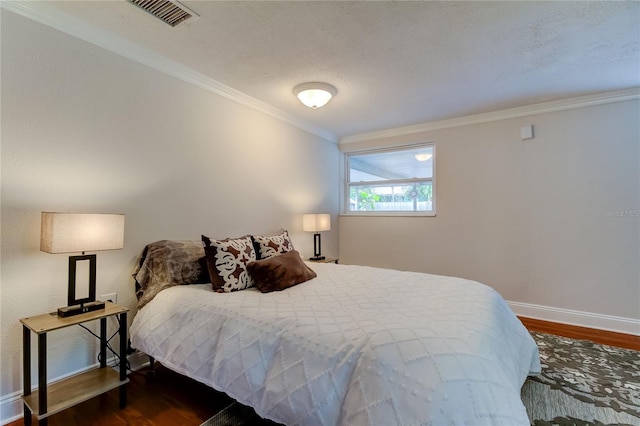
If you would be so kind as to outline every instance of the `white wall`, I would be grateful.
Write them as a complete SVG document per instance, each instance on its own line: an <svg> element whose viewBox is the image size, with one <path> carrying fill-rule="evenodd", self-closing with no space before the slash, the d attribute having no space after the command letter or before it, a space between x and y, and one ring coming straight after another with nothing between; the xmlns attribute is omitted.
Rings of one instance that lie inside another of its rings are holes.
<svg viewBox="0 0 640 426"><path fill-rule="evenodd" d="M403 269L471 278L494 287L508 300L521 304L575 311L582 320L590 316L609 316L632 320L630 331L640 334L640 216L640 150L639 101L621 102L424 132L416 134L360 141L341 145L344 151L421 141L436 141L437 217L371 217L341 216L339 241L341 262ZM520 141L520 127L534 124L535 139Z"/></svg>
<svg viewBox="0 0 640 426"><path fill-rule="evenodd" d="M98 295L117 291L119 303L135 309L134 285L131 274L144 244L161 239L199 239L202 232L219 238L289 229L296 248L309 257L313 248L312 236L301 231L301 214L320 211L333 213L335 224L338 210L339 153L336 145L258 112L195 87L67 35L3 10L1 17L2 42L1 251L1 396L5 402L21 390L21 318L52 311L66 304L67 256L39 252L40 211L125 213L125 250L97 253ZM49 378L57 378L96 363L97 348L94 338L79 328L69 328L49 335ZM323 236L323 248L327 255L337 255L337 225Z"/></svg>

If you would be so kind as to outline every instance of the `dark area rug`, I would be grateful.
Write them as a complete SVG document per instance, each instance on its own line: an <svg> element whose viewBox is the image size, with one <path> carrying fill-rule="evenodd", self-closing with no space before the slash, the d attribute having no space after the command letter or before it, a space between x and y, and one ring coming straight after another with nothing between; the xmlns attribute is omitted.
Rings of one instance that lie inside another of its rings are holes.
<svg viewBox="0 0 640 426"><path fill-rule="evenodd" d="M531 332L539 347L542 370L542 374L528 379L522 389L522 397L532 423L536 425L640 425L640 352L631 350L598 344L590 341L573 339L541 333Z"/></svg>
<svg viewBox="0 0 640 426"><path fill-rule="evenodd" d="M522 399L528 413L532 426L567 426L640 425L640 352L631 350L597 344L590 341L573 339L536 332L531 332L539 347L542 367L542 374L528 378L522 389ZM262 419L250 408L237 403L233 403L210 419L201 426L273 426L277 423Z"/></svg>

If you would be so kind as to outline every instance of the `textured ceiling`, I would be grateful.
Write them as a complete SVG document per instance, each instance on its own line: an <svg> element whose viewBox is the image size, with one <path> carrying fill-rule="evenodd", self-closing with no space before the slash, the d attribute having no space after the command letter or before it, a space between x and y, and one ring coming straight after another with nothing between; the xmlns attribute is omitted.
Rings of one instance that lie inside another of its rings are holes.
<svg viewBox="0 0 640 426"><path fill-rule="evenodd" d="M47 5L81 20L96 28L115 34L269 105L328 131L338 137L504 109L575 96L640 86L640 2L514 2L369 2L185 1L181 2L200 15L199 19L176 28L169 27L124 0L110 1L49 1ZM339 93L327 106L315 111L302 106L292 94L293 87L308 80L332 83Z"/></svg>

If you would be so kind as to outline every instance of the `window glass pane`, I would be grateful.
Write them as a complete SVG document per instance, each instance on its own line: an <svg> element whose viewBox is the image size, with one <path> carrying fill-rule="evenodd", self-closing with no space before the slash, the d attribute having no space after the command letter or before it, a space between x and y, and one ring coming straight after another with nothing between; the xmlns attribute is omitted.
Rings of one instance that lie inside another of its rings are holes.
<svg viewBox="0 0 640 426"><path fill-rule="evenodd" d="M433 178L433 145L414 148L392 151L349 155L349 181L353 183L356 182L365 182L422 178Z"/></svg>
<svg viewBox="0 0 640 426"><path fill-rule="evenodd" d="M374 185L360 184L350 186L349 211L432 211L432 181L419 181L405 184L391 184L387 185L381 184Z"/></svg>

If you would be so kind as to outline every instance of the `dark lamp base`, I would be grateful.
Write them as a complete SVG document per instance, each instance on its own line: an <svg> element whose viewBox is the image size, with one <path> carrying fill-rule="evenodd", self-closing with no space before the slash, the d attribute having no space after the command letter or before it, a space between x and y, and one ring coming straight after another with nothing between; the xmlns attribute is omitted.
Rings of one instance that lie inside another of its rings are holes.
<svg viewBox="0 0 640 426"><path fill-rule="evenodd" d="M314 256L316 257L312 257L309 259L313 261L324 260L325 258L325 256Z"/></svg>
<svg viewBox="0 0 640 426"><path fill-rule="evenodd" d="M99 301L93 301L95 302L90 302L79 305L76 305L64 307L58 309L58 316L64 317L68 317L89 312L105 309L105 302Z"/></svg>

